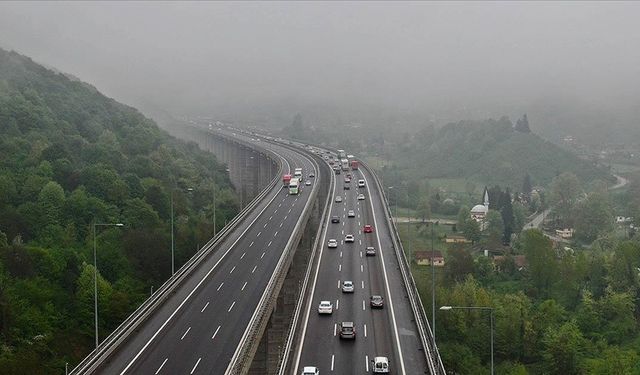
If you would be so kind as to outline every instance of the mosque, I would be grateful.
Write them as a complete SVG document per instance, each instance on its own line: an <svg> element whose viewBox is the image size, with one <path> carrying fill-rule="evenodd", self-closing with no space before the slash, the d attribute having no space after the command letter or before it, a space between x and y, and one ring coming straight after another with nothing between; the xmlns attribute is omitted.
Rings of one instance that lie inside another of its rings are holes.
<svg viewBox="0 0 640 375"><path fill-rule="evenodd" d="M483 204L479 204L475 206L471 209L470 214L471 218L480 224L481 231L485 226L485 221L489 208L489 196L487 187L485 187L483 197Z"/></svg>

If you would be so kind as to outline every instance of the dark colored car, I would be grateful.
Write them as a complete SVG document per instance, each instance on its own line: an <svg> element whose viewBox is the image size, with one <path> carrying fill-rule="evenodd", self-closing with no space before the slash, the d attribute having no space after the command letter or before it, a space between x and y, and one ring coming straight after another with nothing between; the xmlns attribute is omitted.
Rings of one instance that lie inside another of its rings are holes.
<svg viewBox="0 0 640 375"><path fill-rule="evenodd" d="M340 218L337 216L332 216L331 221L333 223L338 223L340 222Z"/></svg>
<svg viewBox="0 0 640 375"><path fill-rule="evenodd" d="M350 185L348 184L344 184L344 190L350 190Z"/></svg>
<svg viewBox="0 0 640 375"><path fill-rule="evenodd" d="M370 306L373 308L383 308L384 304L384 299L382 296L378 295L372 295L370 298Z"/></svg>
<svg viewBox="0 0 640 375"><path fill-rule="evenodd" d="M374 256L376 255L376 251L374 247L373 247L370 246L366 248L366 256Z"/></svg>

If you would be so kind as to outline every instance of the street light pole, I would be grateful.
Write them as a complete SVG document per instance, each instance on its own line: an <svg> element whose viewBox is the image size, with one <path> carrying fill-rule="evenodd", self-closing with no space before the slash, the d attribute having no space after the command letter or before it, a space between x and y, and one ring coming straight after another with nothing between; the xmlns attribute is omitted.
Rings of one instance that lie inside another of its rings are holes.
<svg viewBox="0 0 640 375"><path fill-rule="evenodd" d="M95 330L95 347L97 348L99 344L99 337L98 314L98 303L97 280L97 275L98 271L97 266L97 251L96 228L98 226L114 226L121 227L125 225L122 223L93 223L93 247L94 269L94 308Z"/></svg>
<svg viewBox="0 0 640 375"><path fill-rule="evenodd" d="M176 190L175 188L171 190L171 271L172 277L175 273L175 258L174 254L175 252L174 229L174 193ZM186 189L189 193L190 192L194 190L193 188L188 188Z"/></svg>
<svg viewBox="0 0 640 375"><path fill-rule="evenodd" d="M490 312L490 339L491 361L491 375L494 375L494 315L493 317L494 312L494 308L490 307L482 306L441 306L439 310L447 311L455 309L474 310L481 310Z"/></svg>

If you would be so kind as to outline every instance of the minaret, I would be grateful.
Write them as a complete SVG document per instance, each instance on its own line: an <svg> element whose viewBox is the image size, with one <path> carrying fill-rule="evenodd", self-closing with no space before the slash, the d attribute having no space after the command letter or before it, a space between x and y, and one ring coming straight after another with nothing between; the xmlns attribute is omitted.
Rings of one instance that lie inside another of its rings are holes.
<svg viewBox="0 0 640 375"><path fill-rule="evenodd" d="M489 207L489 196L487 187L485 185L484 196L484 205L487 209L488 211Z"/></svg>

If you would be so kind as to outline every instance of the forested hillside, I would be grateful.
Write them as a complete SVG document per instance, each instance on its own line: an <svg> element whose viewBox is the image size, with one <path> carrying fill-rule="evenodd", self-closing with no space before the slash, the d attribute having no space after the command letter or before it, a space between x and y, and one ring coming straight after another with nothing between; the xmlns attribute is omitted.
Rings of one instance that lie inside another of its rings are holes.
<svg viewBox="0 0 640 375"><path fill-rule="evenodd" d="M176 269L214 234L212 196L216 196L218 229L238 211L238 204L224 168L212 155L171 137L137 111L102 95L93 87L49 70L18 54L0 49L0 374L40 374L63 373L66 361L73 365L92 350L94 345L93 300L93 223L124 223L123 227L98 226L96 239L99 275L100 336L101 340L148 296L152 287L159 287L171 274L171 201L175 207Z"/></svg>
<svg viewBox="0 0 640 375"><path fill-rule="evenodd" d="M488 120L481 122L463 122L449 124L437 130L432 127L426 127L411 138L407 138L391 151L394 168L409 175L436 178L446 177L451 178L460 177L471 178L486 184L509 186L513 188L520 188L525 174L529 174L534 185L547 185L552 178L565 171L572 172L585 182L597 179L607 180L611 178L606 169L585 161L530 132L515 130L511 121L505 117L499 120Z"/></svg>

